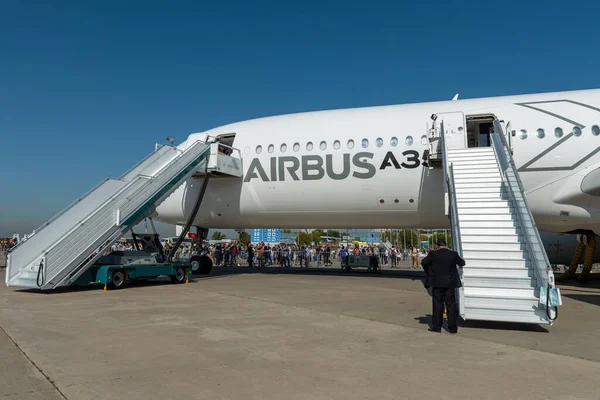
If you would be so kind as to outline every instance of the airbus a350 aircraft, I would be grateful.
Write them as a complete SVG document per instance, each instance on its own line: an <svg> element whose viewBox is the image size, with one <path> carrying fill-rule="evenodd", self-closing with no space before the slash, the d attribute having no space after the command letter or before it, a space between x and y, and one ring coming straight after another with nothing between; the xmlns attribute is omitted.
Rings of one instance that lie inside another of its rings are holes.
<svg viewBox="0 0 600 400"><path fill-rule="evenodd" d="M525 190L529 205L539 229L547 232L600 233L600 90L575 91L349 109L291 114L239 122L192 135L181 146L212 136L221 142L239 149L243 167L243 179L217 179L210 181L194 225L203 228L213 227L238 229L255 227L334 228L443 228L449 224L444 207L442 170L428 168L427 155L431 150L430 136L444 124L449 137L465 135L467 148L489 146L494 118L501 121ZM157 208L157 219L172 224L184 224L200 191L201 179L192 177ZM484 188L490 181L483 174L481 178L472 182ZM556 241L556 237L549 237L550 245Z"/></svg>
<svg viewBox="0 0 600 400"><path fill-rule="evenodd" d="M244 121L191 135L178 147L164 145L117 179L107 179L34 232L11 251L8 258L6 279L7 285L51 289L88 280L87 271L111 245L147 216L172 224L198 227L201 238L209 228L441 228L450 225L454 247L463 254L466 263L461 276L464 287L458 293L460 313L464 318L533 323L553 323L560 300L548 257L564 257L565 248L554 247L559 241L552 237L544 243L535 226L546 232L584 234L586 240L577 245L576 255L581 256L587 242L582 278L588 277L594 257L596 234L600 233L600 90L577 91L303 113ZM190 259L190 267L206 274L212 267L209 257L198 255ZM564 277L574 275L578 263L573 263ZM165 259L173 261L173 249ZM121 283L128 277L121 272Z"/></svg>

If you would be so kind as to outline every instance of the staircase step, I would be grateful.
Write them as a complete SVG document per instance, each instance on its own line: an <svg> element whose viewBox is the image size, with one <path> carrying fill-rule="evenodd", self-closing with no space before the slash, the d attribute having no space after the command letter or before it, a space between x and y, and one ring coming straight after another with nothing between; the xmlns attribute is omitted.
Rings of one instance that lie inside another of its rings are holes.
<svg viewBox="0 0 600 400"><path fill-rule="evenodd" d="M534 312L530 311L506 310L482 309L477 309L465 308L465 320L480 320L504 322L529 323L536 324L547 323L546 319L540 316L545 311L541 310L537 310Z"/></svg>
<svg viewBox="0 0 600 400"><path fill-rule="evenodd" d="M463 250L463 258L466 260L472 258L483 260L527 260L526 251L521 250L513 251L496 251L474 250Z"/></svg>
<svg viewBox="0 0 600 400"><path fill-rule="evenodd" d="M533 267L530 261L521 259L482 259L474 257L470 257L472 258L465 259L466 265L463 269L465 271L470 268L495 269L529 269Z"/></svg>
<svg viewBox="0 0 600 400"><path fill-rule="evenodd" d="M453 168L454 172L454 177L457 178L471 175L484 174L500 174L500 172L498 168L480 168L474 167L476 168L464 169L458 169L458 170Z"/></svg>
<svg viewBox="0 0 600 400"><path fill-rule="evenodd" d="M495 208L483 207L476 208L459 208L458 213L459 217L464 216L470 216L475 215L479 216L492 215L506 215L511 216L511 210L507 207L499 207Z"/></svg>
<svg viewBox="0 0 600 400"><path fill-rule="evenodd" d="M539 303L538 299L502 299L502 301L492 298L471 297L465 299L465 310L469 309L506 310L527 311L531 312L535 310L539 307Z"/></svg>
<svg viewBox="0 0 600 400"><path fill-rule="evenodd" d="M465 193L456 193L456 198L459 203L464 200L475 199L482 201L493 201L506 200L507 195L503 192L497 192L496 193L490 192Z"/></svg>
<svg viewBox="0 0 600 400"><path fill-rule="evenodd" d="M475 227L466 227L461 225L461 235L471 236L474 235L480 235L485 236L496 235L500 236L507 235L517 235L520 233L520 229L515 227L500 227L490 228L489 226L483 227L479 226Z"/></svg>
<svg viewBox="0 0 600 400"><path fill-rule="evenodd" d="M490 188L494 188L499 191L502 187L502 183L499 179L498 181L478 182L465 182L461 181L459 182L455 181L455 187L457 192L461 191L464 189L469 189Z"/></svg>
<svg viewBox="0 0 600 400"><path fill-rule="evenodd" d="M493 243L500 244L504 243L508 244L521 243L524 238L520 235L498 235L492 234L490 235L461 235L461 241L463 245L470 243Z"/></svg>
<svg viewBox="0 0 600 400"><path fill-rule="evenodd" d="M478 242L480 243L466 242L461 239L462 245L462 250L465 251L525 251L525 245L521 243L517 242L509 243L490 243Z"/></svg>
<svg viewBox="0 0 600 400"><path fill-rule="evenodd" d="M478 171L483 170L490 169L498 171L498 167L496 163L492 163L452 163L452 167L455 173L458 173L464 171L473 171L471 170Z"/></svg>
<svg viewBox="0 0 600 400"><path fill-rule="evenodd" d="M492 222L488 221L465 221L460 223L461 234L464 228L488 228L492 229L501 228L515 228L515 223L512 221L496 221Z"/></svg>
<svg viewBox="0 0 600 400"><path fill-rule="evenodd" d="M484 288L474 287L470 287L464 286L464 294L466 298L479 298L496 299L501 302L504 299L520 299L525 300L538 301L539 297L535 294L540 292L532 288L522 289L494 288L482 287Z"/></svg>
<svg viewBox="0 0 600 400"><path fill-rule="evenodd" d="M487 165L487 168L497 168L497 162L494 156L487 159L470 159L457 161L455 160L448 160L453 166L453 168L457 169L471 167L481 167L485 168Z"/></svg>
<svg viewBox="0 0 600 400"><path fill-rule="evenodd" d="M490 213L482 214L484 213L474 214L467 214L459 212L458 214L460 225L464 221L513 221L512 215L508 213L498 214L500 213Z"/></svg>
<svg viewBox="0 0 600 400"><path fill-rule="evenodd" d="M499 173L497 174L491 174L484 176L479 177L474 175L467 177L463 177L459 178L455 177L454 181L455 185L466 184L488 183L495 182L502 182L502 179Z"/></svg>
<svg viewBox="0 0 600 400"><path fill-rule="evenodd" d="M495 156L490 156L468 157L450 157L447 159L448 163L454 165L454 166L459 165L466 163L472 164L475 163L480 163L484 164L497 165L497 162Z"/></svg>
<svg viewBox="0 0 600 400"><path fill-rule="evenodd" d="M478 187L463 188L465 187L456 187L456 193L457 195L470 193L485 193L500 194L503 190L500 185L490 186L484 186L482 185Z"/></svg>
<svg viewBox="0 0 600 400"><path fill-rule="evenodd" d="M528 277L524 278L508 278L486 277L463 277L463 285L466 287L477 288L495 288L518 289L525 289L537 287L537 281Z"/></svg>
<svg viewBox="0 0 600 400"><path fill-rule="evenodd" d="M480 268L469 266L463 267L463 281L466 279L476 278L509 279L534 279L536 278L534 270L529 268L513 269L515 268Z"/></svg>
<svg viewBox="0 0 600 400"><path fill-rule="evenodd" d="M489 147L479 147L475 148L459 149L448 150L448 155L467 154L475 155L476 154L483 154L485 153L490 154L494 154L494 152L493 148Z"/></svg>
<svg viewBox="0 0 600 400"><path fill-rule="evenodd" d="M464 199L457 202L457 206L460 212L465 209L486 208L503 208L510 209L511 203L507 200L499 200L479 201L471 199Z"/></svg>

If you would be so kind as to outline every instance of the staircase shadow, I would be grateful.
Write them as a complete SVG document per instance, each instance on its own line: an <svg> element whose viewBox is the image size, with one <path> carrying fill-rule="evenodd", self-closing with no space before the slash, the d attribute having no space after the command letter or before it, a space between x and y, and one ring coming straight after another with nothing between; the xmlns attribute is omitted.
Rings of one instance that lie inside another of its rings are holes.
<svg viewBox="0 0 600 400"><path fill-rule="evenodd" d="M472 320L466 321L458 317L457 324L459 328L506 331L538 332L539 333L548 333L549 331L540 325L520 323ZM430 326L432 318L432 314L427 314L427 315L415 318L415 320L422 324ZM443 325L443 329L447 330L447 319L444 317Z"/></svg>

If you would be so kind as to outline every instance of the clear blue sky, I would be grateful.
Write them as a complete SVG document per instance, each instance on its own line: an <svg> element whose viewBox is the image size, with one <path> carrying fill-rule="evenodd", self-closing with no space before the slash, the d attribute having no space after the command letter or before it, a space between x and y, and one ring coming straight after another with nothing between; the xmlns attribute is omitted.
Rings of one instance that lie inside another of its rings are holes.
<svg viewBox="0 0 600 400"><path fill-rule="evenodd" d="M600 5L593 1L543 2L508 1L487 3L478 1L350 2L305 1L293 2L111 1L55 1L4 1L0 15L0 148L4 174L0 188L0 236L31 231L107 175L119 175L169 134L182 141L189 133L244 119L300 111L450 99L459 91L461 98L600 87Z"/></svg>

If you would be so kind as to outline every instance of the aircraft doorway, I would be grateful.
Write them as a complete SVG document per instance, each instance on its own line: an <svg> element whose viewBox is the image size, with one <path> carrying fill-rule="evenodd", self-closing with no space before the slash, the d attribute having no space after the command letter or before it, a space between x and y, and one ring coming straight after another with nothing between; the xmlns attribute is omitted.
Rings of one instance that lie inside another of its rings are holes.
<svg viewBox="0 0 600 400"><path fill-rule="evenodd" d="M487 147L491 146L491 141L490 134L493 133L493 121L495 120L495 116L491 115L475 115L475 116L466 116L467 128L467 147L471 148L474 147Z"/></svg>

